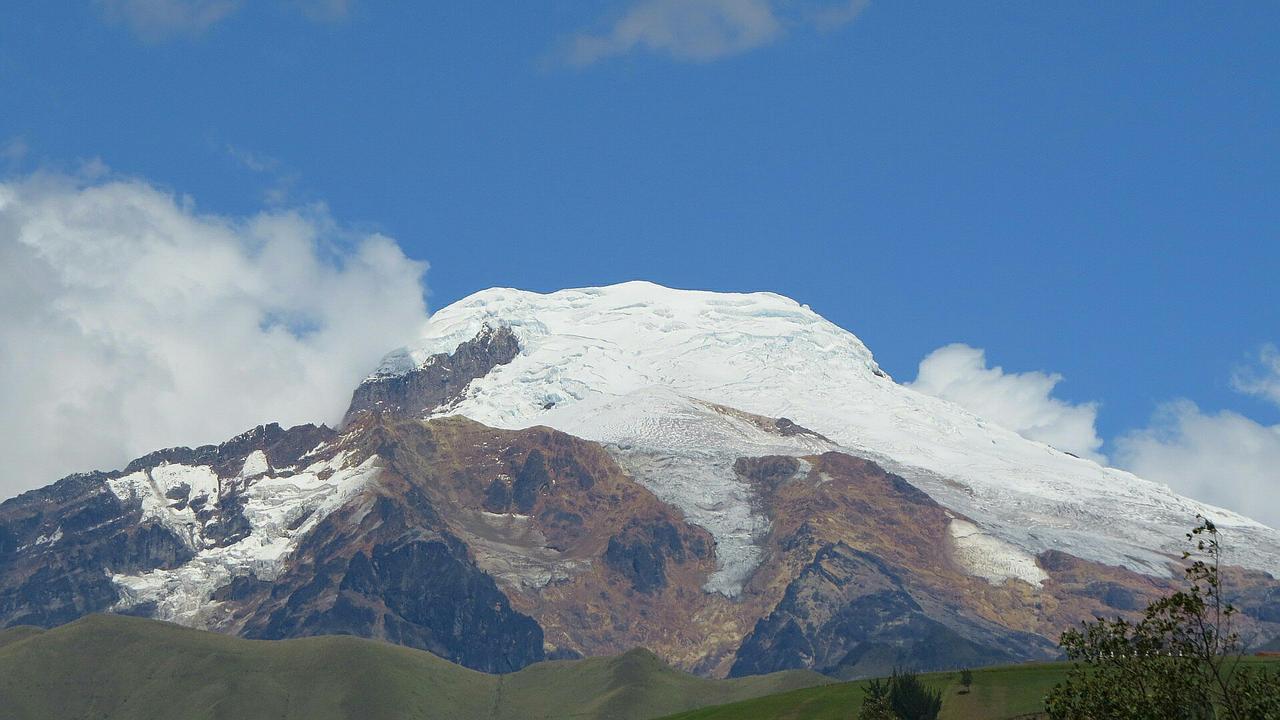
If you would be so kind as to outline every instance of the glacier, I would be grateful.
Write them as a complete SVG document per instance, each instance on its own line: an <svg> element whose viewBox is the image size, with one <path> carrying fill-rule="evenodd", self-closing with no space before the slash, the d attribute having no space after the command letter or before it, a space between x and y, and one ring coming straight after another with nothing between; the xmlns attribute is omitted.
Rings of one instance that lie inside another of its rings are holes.
<svg viewBox="0 0 1280 720"><path fill-rule="evenodd" d="M605 444L637 479L714 534L721 567L707 587L734 596L758 560L755 540L768 530L768 521L753 504L750 490L732 475L733 458L767 454L803 455L837 449L878 462L965 518L952 531L975 575L997 581L1013 577L1035 583L1042 577L1033 556L1051 549L1153 575L1168 576L1196 513L1211 517L1225 534L1229 563L1280 574L1280 533L1240 514L1180 496L1167 487L1027 439L949 402L898 384L878 367L869 349L855 336L795 301L773 293L722 293L673 289L638 281L603 287L564 290L547 294L501 288L482 291L435 312L418 341L390 353L370 377L395 376L422 366L434 354L451 352L489 325L509 326L520 342L519 356L471 383L463 397L433 415L460 414L487 425L515 430L541 424ZM727 408L769 418L787 418L821 435L782 437L734 416ZM1004 560L984 567L981 556L996 550Z"/></svg>

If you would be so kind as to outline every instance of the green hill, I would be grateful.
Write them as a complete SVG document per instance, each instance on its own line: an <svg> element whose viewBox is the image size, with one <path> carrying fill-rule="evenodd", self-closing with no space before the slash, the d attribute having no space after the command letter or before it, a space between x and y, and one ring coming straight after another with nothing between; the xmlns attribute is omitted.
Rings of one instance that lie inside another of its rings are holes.
<svg viewBox="0 0 1280 720"><path fill-rule="evenodd" d="M826 682L822 676L807 672L792 672L728 681L707 680L674 670L643 649L615 657L542 663L508 675L490 675L463 668L425 652L352 637L322 637L277 641L248 640L129 617L96 614L50 631L18 627L0 633L0 706L6 719L88 718L107 720L253 718L324 720L335 718L535 720L541 718L650 718L715 703L726 703Z"/></svg>
<svg viewBox="0 0 1280 720"><path fill-rule="evenodd" d="M1068 663L1030 663L974 670L971 691L962 695L958 672L929 673L921 676L929 686L943 691L943 705L939 720L1006 720L1037 717L1043 710L1043 699L1053 686L1064 679L1069 667ZM865 680L807 688L723 705L705 707L668 716L661 720L844 720L855 717L861 705ZM1279 662L1274 660L1246 658L1246 662Z"/></svg>

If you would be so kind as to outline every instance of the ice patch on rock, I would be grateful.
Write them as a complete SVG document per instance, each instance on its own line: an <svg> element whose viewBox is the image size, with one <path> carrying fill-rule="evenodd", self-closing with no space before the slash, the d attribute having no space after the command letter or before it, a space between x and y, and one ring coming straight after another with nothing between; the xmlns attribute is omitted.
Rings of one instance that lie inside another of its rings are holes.
<svg viewBox="0 0 1280 720"><path fill-rule="evenodd" d="M221 485L217 474L211 467L165 464L154 468L141 470L121 477L108 480L108 487L117 497L126 502L137 500L141 502L143 520L156 520L172 531L192 549L197 550L203 547L202 524L197 516L197 508L206 506L217 507Z"/></svg>
<svg viewBox="0 0 1280 720"><path fill-rule="evenodd" d="M267 458L265 454L262 450L255 450L246 457L239 475L242 478L249 478L266 473L271 469Z"/></svg>
<svg viewBox="0 0 1280 720"><path fill-rule="evenodd" d="M1016 579L1038 587L1049 577L1037 564L1034 556L1007 542L985 532L972 523L958 518L952 518L948 526L954 560L972 575L983 578L992 584L999 584L1010 579Z"/></svg>

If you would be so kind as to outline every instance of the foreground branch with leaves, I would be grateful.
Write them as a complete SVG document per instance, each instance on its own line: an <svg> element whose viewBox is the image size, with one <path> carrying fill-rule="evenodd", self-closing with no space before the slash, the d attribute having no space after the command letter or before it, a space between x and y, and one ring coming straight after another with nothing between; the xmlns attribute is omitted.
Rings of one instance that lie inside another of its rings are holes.
<svg viewBox="0 0 1280 720"><path fill-rule="evenodd" d="M1183 559L1192 561L1186 569L1189 588L1151 603L1139 622L1099 619L1062 635L1061 643L1073 665L1067 680L1054 688L1046 699L1046 711L1052 720L1280 720L1280 673L1245 666L1240 638L1233 628L1236 610L1225 598L1220 571L1222 548L1218 530L1210 520L1197 516L1200 523L1187 537L1195 551L1183 553Z"/></svg>

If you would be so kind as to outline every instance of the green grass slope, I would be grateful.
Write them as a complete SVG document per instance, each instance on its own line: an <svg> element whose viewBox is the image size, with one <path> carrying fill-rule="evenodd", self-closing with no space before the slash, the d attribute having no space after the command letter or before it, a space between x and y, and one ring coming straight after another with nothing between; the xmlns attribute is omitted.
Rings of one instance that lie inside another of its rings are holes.
<svg viewBox="0 0 1280 720"><path fill-rule="evenodd" d="M463 668L425 652L351 637L324 637L279 641L252 641L135 618L99 615L46 631L24 628L0 632L0 716L14 719L91 718L95 720L224 719L322 720L337 719L490 720L556 718L651 718L713 703L723 703L823 683L822 676L803 671L730 681L707 680L675 671L644 650L615 657L538 664L511 675L493 676Z"/></svg>
<svg viewBox="0 0 1280 720"><path fill-rule="evenodd" d="M931 673L920 676L927 684L943 692L943 705L939 720L1006 720L1037 717L1043 710L1043 699L1050 689L1065 678L1069 668L1068 663L1036 663L973 670L973 684L969 693L961 693L960 672ZM820 686L674 714L661 720L845 720L856 717L861 705L865 680ZM1247 663L1280 661L1246 657Z"/></svg>
<svg viewBox="0 0 1280 720"><path fill-rule="evenodd" d="M32 626L15 626L15 627L4 629L0 629L0 647L42 633L44 629Z"/></svg>

